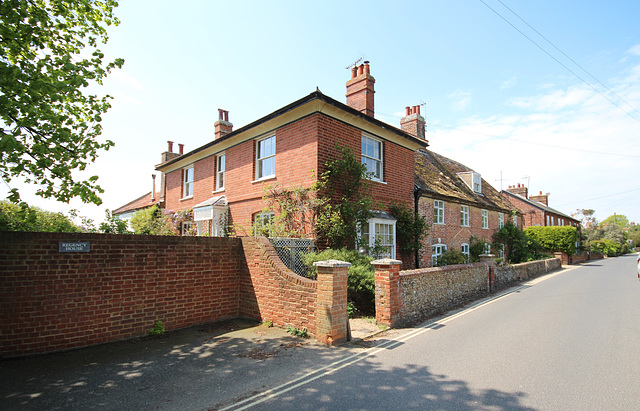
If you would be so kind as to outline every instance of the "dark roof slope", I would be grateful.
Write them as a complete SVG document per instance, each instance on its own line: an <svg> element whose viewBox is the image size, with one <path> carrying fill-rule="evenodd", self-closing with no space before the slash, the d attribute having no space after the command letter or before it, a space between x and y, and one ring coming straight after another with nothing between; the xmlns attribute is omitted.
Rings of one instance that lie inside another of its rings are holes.
<svg viewBox="0 0 640 411"><path fill-rule="evenodd" d="M122 214L126 212L139 210L153 205L159 203L160 199L160 193L156 193L154 201L151 201L151 191L138 198L112 211L112 215L117 215Z"/></svg>
<svg viewBox="0 0 640 411"><path fill-rule="evenodd" d="M561 217L566 218L572 220L577 223L580 223L580 220L575 219L575 218L563 213L548 206L544 204L524 197L518 194L503 190L502 193L511 196L540 210L561 216Z"/></svg>
<svg viewBox="0 0 640 411"><path fill-rule="evenodd" d="M468 167L460 163L426 149L421 149L415 153L415 185L421 191L421 195L458 203L470 205L480 208L497 210L509 212L516 209L494 188L482 178L482 194L475 193L456 173L474 171Z"/></svg>

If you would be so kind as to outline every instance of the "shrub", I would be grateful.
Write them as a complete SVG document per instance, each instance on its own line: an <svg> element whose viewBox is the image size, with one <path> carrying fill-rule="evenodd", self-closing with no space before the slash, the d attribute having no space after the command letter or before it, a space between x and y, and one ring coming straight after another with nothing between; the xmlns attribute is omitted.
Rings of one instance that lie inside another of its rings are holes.
<svg viewBox="0 0 640 411"><path fill-rule="evenodd" d="M472 236L469 241L469 246L470 262L476 262L480 261L479 255L485 254L485 250L487 242L477 237Z"/></svg>
<svg viewBox="0 0 640 411"><path fill-rule="evenodd" d="M467 260L466 256L461 252L456 250L450 249L445 252L437 258L436 266L444 266L462 264L466 264Z"/></svg>
<svg viewBox="0 0 640 411"><path fill-rule="evenodd" d="M576 227L566 226L533 226L525 229L525 234L530 237L538 241L543 248L547 250L564 252L568 255L574 255L576 252L576 243L578 240L578 233Z"/></svg>
<svg viewBox="0 0 640 411"><path fill-rule="evenodd" d="M423 247L423 240L426 236L429 228L425 216L416 215L415 211L402 202L401 204L392 204L389 209L390 213L397 219L396 226L397 239L400 253L406 257L417 252Z"/></svg>
<svg viewBox="0 0 640 411"><path fill-rule="evenodd" d="M591 242L591 251L596 252L601 252L608 256L615 256L621 253L621 246L617 242L607 239L602 239Z"/></svg>
<svg viewBox="0 0 640 411"><path fill-rule="evenodd" d="M306 254L303 258L304 264L308 266L314 275L317 275L317 269L313 265L314 262L333 259L351 263L352 265L348 270L348 300L353 303L354 308L363 315L371 315L375 313L375 275L374 268L371 264L373 258L353 250L344 248L340 249L328 249L318 253L312 253Z"/></svg>
<svg viewBox="0 0 640 411"><path fill-rule="evenodd" d="M530 237L522 230L517 227L513 223L509 222L501 229L493 235L494 243L494 247L503 246L504 248L506 261L513 264L534 260L541 257L541 246L535 239Z"/></svg>

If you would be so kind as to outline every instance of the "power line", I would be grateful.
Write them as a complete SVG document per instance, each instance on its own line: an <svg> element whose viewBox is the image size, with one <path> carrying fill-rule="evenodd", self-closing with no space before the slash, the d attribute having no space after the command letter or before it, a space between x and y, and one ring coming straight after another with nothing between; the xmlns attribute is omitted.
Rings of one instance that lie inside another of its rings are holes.
<svg viewBox="0 0 640 411"><path fill-rule="evenodd" d="M514 15L559 52L593 79L618 99L624 103L634 111L640 113L640 111L633 106L613 91L601 81L592 74L558 47L542 34L537 30L533 27L514 11L505 4L500 0L496 0L501 4Z"/></svg>
<svg viewBox="0 0 640 411"><path fill-rule="evenodd" d="M479 0L483 4L497 15L513 28L537 47L551 58L576 77L592 89L629 116L636 121L640 123L640 118L636 117L630 112L626 110L613 100L599 90L576 73L564 64L554 56L537 43L518 28L506 18L497 11L487 4L484 0ZM639 110L633 109L637 112Z"/></svg>
<svg viewBox="0 0 640 411"><path fill-rule="evenodd" d="M548 147L561 149L573 151L578 151L597 154L615 156L636 158L640 158L640 155L627 154L621 153L612 153L593 150L584 149L575 147L569 147L551 144L537 142L533 142L514 138L505 136L501 136L493 135L463 128L457 128L453 130L458 130L474 134L483 135L488 137L507 140L528 144L544 146Z"/></svg>
<svg viewBox="0 0 640 411"><path fill-rule="evenodd" d="M610 198L616 196L633 192L640 191L640 188L635 188L637 189L634 189L622 192L598 197L587 199L575 201L556 205L559 206L563 206L578 203L583 203L587 201L600 200L598 199ZM632 198L636 196L633 196L629 198Z"/></svg>

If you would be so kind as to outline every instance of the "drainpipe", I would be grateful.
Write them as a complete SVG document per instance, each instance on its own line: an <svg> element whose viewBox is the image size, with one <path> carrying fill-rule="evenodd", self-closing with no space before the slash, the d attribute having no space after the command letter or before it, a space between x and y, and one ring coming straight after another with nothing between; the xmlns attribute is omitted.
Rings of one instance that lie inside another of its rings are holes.
<svg viewBox="0 0 640 411"><path fill-rule="evenodd" d="M422 190L416 185L414 185L414 212L416 217L419 216L419 200L421 196L422 192ZM414 257L415 259L415 269L419 268L419 251L415 251Z"/></svg>

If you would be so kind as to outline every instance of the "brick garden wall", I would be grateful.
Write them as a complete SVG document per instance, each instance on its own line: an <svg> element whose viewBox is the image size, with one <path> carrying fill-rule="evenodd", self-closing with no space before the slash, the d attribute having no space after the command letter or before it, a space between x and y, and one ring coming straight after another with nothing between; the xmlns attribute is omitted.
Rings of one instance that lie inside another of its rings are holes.
<svg viewBox="0 0 640 411"><path fill-rule="evenodd" d="M346 302L334 308L326 304L338 295L346 301L346 277L343 289L328 289L327 296L318 291L317 282L297 276L281 263L272 245L264 238L185 237L93 234L0 232L0 357L18 356L58 351L146 335L158 319L169 330L230 318L247 317L272 321L277 325L306 328L310 334L327 343L339 342L347 336L335 333L337 320L331 318L317 322L316 301L323 300L322 309L346 314ZM60 242L90 242L90 252L61 253L58 248Z"/></svg>
<svg viewBox="0 0 640 411"><path fill-rule="evenodd" d="M234 238L153 236L88 234L1 232L0 238L0 355L19 355L54 351L145 335L157 320L161 320L168 330L239 316L237 273L240 263L241 241ZM90 243L90 252L62 253L58 251L59 241L78 241Z"/></svg>

